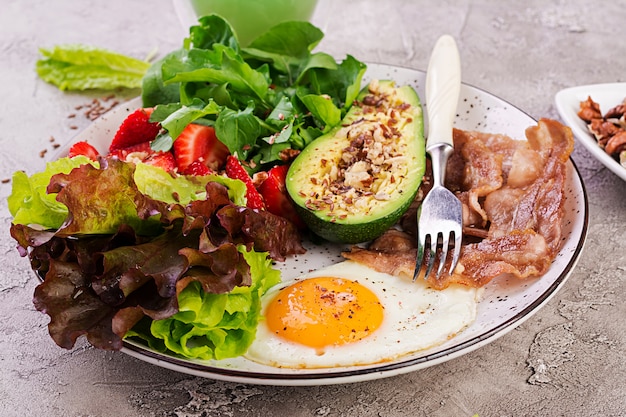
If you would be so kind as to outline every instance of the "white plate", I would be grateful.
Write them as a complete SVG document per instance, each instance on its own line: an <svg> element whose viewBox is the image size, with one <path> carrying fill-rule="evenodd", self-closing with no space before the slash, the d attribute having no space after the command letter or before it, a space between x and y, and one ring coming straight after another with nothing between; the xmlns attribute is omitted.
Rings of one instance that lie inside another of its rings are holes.
<svg viewBox="0 0 626 417"><path fill-rule="evenodd" d="M322 370L279 369L254 363L243 358L215 361L186 360L156 352L137 342L125 342L123 352L147 362L184 373L221 380L255 384L276 385L315 385L345 383L376 379L414 371L437 364L470 352L502 336L526 320L548 301L564 283L574 267L583 248L588 222L588 205L585 189L575 165L569 161L566 194L563 246L548 272L541 279L513 280L500 279L492 281L485 289L484 298L479 304L476 321L459 335L440 346L409 355L395 361L382 364L337 368ZM526 127L537 124L531 117L507 102L474 87L463 85L455 124L457 128L506 134L523 140ZM107 113L78 135L74 141L87 139L102 152L106 152L107 147L117 128L126 115L141 105L138 98ZM308 245L308 252L279 265L286 279L340 261L340 247L332 245L316 246ZM424 89L425 73L420 71L383 65L370 64L365 78L394 79L399 85L410 84L416 88L421 97L425 96ZM70 144L60 152L66 152Z"/></svg>
<svg viewBox="0 0 626 417"><path fill-rule="evenodd" d="M603 114L615 106L621 103L626 97L626 83L608 83L604 84L587 85L568 88L560 91L555 96L555 102L557 110L563 120L572 130L576 138L590 153L610 170L626 181L626 170L623 166L604 151L598 144L595 138L588 130L585 122L577 116L579 109L580 102L585 100L590 96L595 102L599 104Z"/></svg>

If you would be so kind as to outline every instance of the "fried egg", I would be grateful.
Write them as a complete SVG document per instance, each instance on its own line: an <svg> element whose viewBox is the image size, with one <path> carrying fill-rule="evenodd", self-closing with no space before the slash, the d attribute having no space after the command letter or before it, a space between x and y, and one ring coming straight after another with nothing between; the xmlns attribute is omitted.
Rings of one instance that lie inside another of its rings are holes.
<svg viewBox="0 0 626 417"><path fill-rule="evenodd" d="M263 296L262 305L263 318L259 323L256 337L245 356L250 360L267 365L284 368L326 368L365 365L391 361L408 354L438 345L455 336L475 320L481 290L454 284L442 291L432 289L422 280L415 281L379 272L354 261L344 261L275 286Z"/></svg>

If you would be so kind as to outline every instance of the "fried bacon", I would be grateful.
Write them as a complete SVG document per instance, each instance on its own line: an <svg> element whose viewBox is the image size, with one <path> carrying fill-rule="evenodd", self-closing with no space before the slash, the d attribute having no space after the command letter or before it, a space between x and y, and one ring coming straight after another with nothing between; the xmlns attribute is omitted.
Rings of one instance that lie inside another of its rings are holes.
<svg viewBox="0 0 626 417"><path fill-rule="evenodd" d="M455 282L475 287L484 286L494 278L503 274L509 274L521 278L541 275L546 272L560 247L562 231L563 207L565 197L566 163L573 149L573 137L570 129L553 120L541 119L536 126L529 127L526 131L527 141L514 140L506 136L458 130L454 131L455 153L448 163L446 186L453 191L462 202L464 209L464 238L460 260L453 274L437 279L434 272L427 279L432 288L443 289ZM403 231L392 229L372 243L367 249L356 247L343 254L346 258L366 264L375 269L397 275L413 275L416 256L416 221L403 221ZM415 206L406 216L416 218ZM417 193L422 197L425 193Z"/></svg>

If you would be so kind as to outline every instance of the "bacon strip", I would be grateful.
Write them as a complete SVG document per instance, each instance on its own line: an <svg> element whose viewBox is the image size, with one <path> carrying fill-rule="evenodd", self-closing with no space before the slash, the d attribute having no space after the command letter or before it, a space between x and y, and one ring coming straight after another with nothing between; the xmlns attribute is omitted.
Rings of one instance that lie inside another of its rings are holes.
<svg viewBox="0 0 626 417"><path fill-rule="evenodd" d="M560 247L562 232L563 206L565 199L566 164L573 149L573 137L570 129L554 120L542 119L535 125L526 130L527 141L517 141L506 136L454 130L455 152L448 165L449 180L446 184L463 203L466 214L464 218L464 241L459 264L452 275L437 279L434 273L428 277L429 285L442 290L454 282L480 288L502 273L522 278L541 275L546 272ZM343 254L346 258L366 264L374 269L397 275L413 275L416 256L415 238L416 230L408 229L404 231L391 230L375 241L366 249L356 247ZM406 228L412 222L404 222Z"/></svg>

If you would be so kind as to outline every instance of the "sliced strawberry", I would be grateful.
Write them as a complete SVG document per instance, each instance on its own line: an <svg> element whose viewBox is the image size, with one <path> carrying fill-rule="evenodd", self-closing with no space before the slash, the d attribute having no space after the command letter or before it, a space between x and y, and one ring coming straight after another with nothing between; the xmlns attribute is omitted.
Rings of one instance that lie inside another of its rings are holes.
<svg viewBox="0 0 626 417"><path fill-rule="evenodd" d="M288 193L285 184L286 177L289 167L287 164L274 167L268 171L268 177L261 184L258 189L263 198L267 210L272 213L287 219L300 229L304 229L306 225L296 212L295 206Z"/></svg>
<svg viewBox="0 0 626 417"><path fill-rule="evenodd" d="M187 168L180 174L187 175L200 176L204 175L208 175L214 172L203 163L199 161L195 161L188 165Z"/></svg>
<svg viewBox="0 0 626 417"><path fill-rule="evenodd" d="M225 168L226 174L229 178L241 180L245 183L247 191L246 193L247 201L247 206L254 209L264 209L265 207L262 196L257 190L254 185L251 177L243 167L237 157L229 155L226 160L226 164Z"/></svg>
<svg viewBox="0 0 626 417"><path fill-rule="evenodd" d="M151 108L140 108L131 113L122 123L118 129L110 145L109 150L111 152L128 148L146 142L150 142L156 137L160 130L160 123L152 122L148 122L153 109Z"/></svg>
<svg viewBox="0 0 626 417"><path fill-rule="evenodd" d="M217 139L214 128L207 126L193 123L188 125L176 139L174 142L173 149L179 172L185 172L192 163L198 161L208 166L211 170L216 171L223 167L227 157L230 153L225 145Z"/></svg>
<svg viewBox="0 0 626 417"><path fill-rule="evenodd" d="M171 152L158 151L150 154L143 160L144 163L155 166L159 167L168 172L173 172L176 168L176 164L174 156Z"/></svg>
<svg viewBox="0 0 626 417"><path fill-rule="evenodd" d="M72 157L80 155L85 156L95 161L99 157L99 152L91 145L85 141L81 141L72 145L68 153L68 157Z"/></svg>

